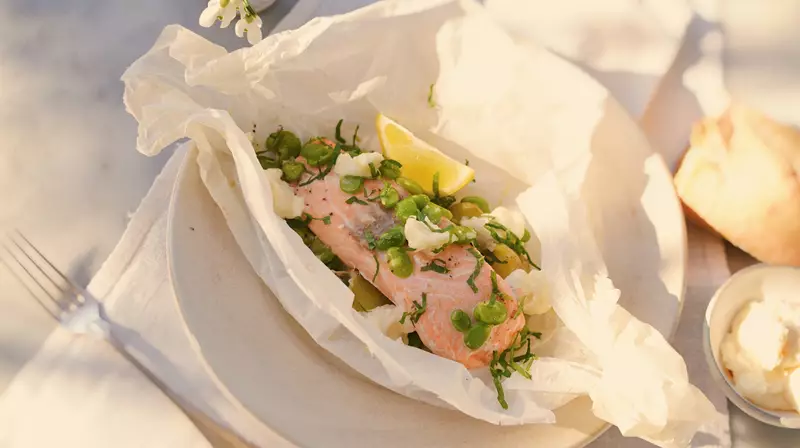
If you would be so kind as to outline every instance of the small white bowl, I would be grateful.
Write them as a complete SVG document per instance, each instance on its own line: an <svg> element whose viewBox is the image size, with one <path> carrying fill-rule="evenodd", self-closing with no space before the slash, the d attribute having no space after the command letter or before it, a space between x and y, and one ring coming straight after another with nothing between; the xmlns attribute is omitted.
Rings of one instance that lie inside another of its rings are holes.
<svg viewBox="0 0 800 448"><path fill-rule="evenodd" d="M712 376L731 402L748 415L762 422L778 427L800 429L800 414L793 412L772 411L753 404L736 390L723 365L720 354L720 345L725 335L729 332L733 319L746 303L752 300L759 300L768 295L780 294L785 297L789 291L796 301L800 301L800 268L759 264L739 271L718 289L708 306L704 326L704 351Z"/></svg>

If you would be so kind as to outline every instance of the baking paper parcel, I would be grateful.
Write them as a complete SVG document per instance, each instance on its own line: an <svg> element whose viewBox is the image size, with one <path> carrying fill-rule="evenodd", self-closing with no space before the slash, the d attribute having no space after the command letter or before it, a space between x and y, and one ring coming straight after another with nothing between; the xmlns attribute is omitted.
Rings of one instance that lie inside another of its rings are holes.
<svg viewBox="0 0 800 448"><path fill-rule="evenodd" d="M608 93L565 62L545 51L524 51L484 13L480 5L468 1L387 1L341 16L314 19L300 29L272 35L255 46L231 53L179 26L168 26L150 51L134 63L124 75L126 107L139 123L137 150L151 156L179 138L190 137L196 145L202 177L250 263L292 317L323 347L371 380L408 397L458 410L475 418L501 425L554 423L554 409L580 395L590 395L595 415L619 427L625 435L640 437L662 446L685 446L701 424L713 415L713 406L688 380L685 362L656 330L641 322L616 303L620 292L614 288L594 239L580 189L589 161L592 131L603 113ZM296 233L273 211L272 190L254 151L280 125L304 138L331 134L338 119L344 119L343 134L349 134L360 124L361 147L374 150L380 148L372 124L380 111L458 160L469 159L478 180L466 190L522 211L537 235L533 247L552 286L552 300L557 322L535 349L540 358L532 364L530 381L516 374L504 382L508 410L501 409L487 369L469 371L460 364L405 345L384 335L376 325L351 308L352 292L307 249Z"/></svg>

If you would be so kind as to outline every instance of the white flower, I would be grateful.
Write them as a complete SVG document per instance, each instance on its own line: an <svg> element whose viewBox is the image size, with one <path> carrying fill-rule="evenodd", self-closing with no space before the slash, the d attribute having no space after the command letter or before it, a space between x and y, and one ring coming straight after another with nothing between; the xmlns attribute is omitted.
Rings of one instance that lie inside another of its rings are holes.
<svg viewBox="0 0 800 448"><path fill-rule="evenodd" d="M246 33L248 41L251 45L254 45L262 39L262 33L261 31L262 21L260 17L256 15L251 16L247 16L244 12L240 12L241 19L235 24L235 32L238 37L243 37Z"/></svg>
<svg viewBox="0 0 800 448"><path fill-rule="evenodd" d="M522 303L523 313L527 315L534 315L546 313L551 307L550 297L551 293L550 283L542 272L534 269L530 273L518 268L505 278L505 282L513 289L517 297Z"/></svg>
<svg viewBox="0 0 800 448"><path fill-rule="evenodd" d="M490 214L496 222L507 228L519 238L522 238L525 231L526 222L524 216L521 212L500 206L494 209Z"/></svg>
<svg viewBox="0 0 800 448"><path fill-rule="evenodd" d="M269 181L273 196L273 209L281 218L294 218L298 217L302 214L304 206L304 202L302 198L295 195L293 189L288 184L281 180L282 170L277 168L265 169L265 173Z"/></svg>
<svg viewBox="0 0 800 448"><path fill-rule="evenodd" d="M363 177L371 177L370 162L376 169L384 158L382 154L377 152L366 152L353 157L346 153L340 154L334 167L334 172L340 176L349 175Z"/></svg>
<svg viewBox="0 0 800 448"><path fill-rule="evenodd" d="M404 228L404 233L410 248L416 250L434 250L439 248L450 242L451 238L451 234L447 232L435 232L430 228L438 228L426 217L424 222L419 221L413 216L407 219Z"/></svg>
<svg viewBox="0 0 800 448"><path fill-rule="evenodd" d="M211 27L218 19L221 23L221 27L226 28L236 16L237 10L243 2L240 0L210 0L206 9L201 14L199 20L199 24L204 27Z"/></svg>

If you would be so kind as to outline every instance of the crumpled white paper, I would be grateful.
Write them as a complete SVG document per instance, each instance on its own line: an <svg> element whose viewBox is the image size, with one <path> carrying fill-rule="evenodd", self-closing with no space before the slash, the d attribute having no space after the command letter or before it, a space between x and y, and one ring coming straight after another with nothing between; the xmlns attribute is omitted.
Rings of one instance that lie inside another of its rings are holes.
<svg viewBox="0 0 800 448"><path fill-rule="evenodd" d="M619 294L609 279L580 199L580 189L591 155L589 149L594 127L602 116L607 92L546 51L521 50L476 4L465 0L386 1L343 16L316 19L300 29L271 36L255 46L230 53L179 26L168 26L151 50L131 66L124 76L126 106L139 122L138 150L152 156L177 138L191 137L199 149L198 161L205 184L223 212L234 236L252 265L288 311L320 345L375 382L410 397L459 410L475 418L502 425L554 422L553 410L581 394L592 397L596 415L618 426L625 435L641 437L662 446L685 446L700 424L713 415L713 408L701 392L688 383L685 363L656 330L638 321L616 304ZM255 157L249 134L254 130L256 146L280 125L305 137L331 134L335 123L343 117L347 133L360 123L363 148L378 149L372 122L381 111L456 158L469 158L478 180L465 191L480 193L492 203L519 207L539 236L543 268L553 283L553 306L561 321L538 352L542 357L532 365L532 381L515 375L504 383L509 410L501 409L486 369L469 372L462 365L392 341L351 308L352 294L303 244L300 238L273 211L270 185ZM427 101L429 86L435 83L433 107Z"/></svg>

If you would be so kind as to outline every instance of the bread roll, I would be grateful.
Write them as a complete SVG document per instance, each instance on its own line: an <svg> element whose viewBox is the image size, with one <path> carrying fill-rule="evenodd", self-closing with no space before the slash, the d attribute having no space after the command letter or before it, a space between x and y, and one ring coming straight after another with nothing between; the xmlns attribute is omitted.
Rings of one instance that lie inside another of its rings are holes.
<svg viewBox="0 0 800 448"><path fill-rule="evenodd" d="M719 118L706 118L694 126L690 141L690 146L681 163L675 176L675 186L689 218L716 231L732 243L761 261L769 263L800 266L800 132L792 127L777 123L757 112L742 105L733 105Z"/></svg>

